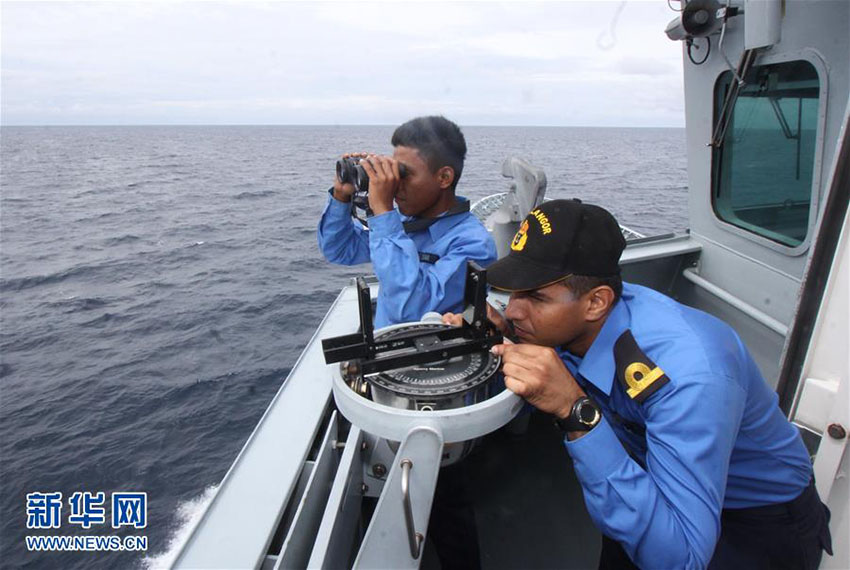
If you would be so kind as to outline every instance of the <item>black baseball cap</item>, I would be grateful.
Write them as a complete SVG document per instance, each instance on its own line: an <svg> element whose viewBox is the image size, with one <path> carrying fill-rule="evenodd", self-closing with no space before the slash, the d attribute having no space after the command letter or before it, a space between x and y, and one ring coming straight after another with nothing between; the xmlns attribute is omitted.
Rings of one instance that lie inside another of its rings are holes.
<svg viewBox="0 0 850 570"><path fill-rule="evenodd" d="M522 223L511 244L511 253L487 267L487 282L494 287L509 291L525 291L544 287L571 275L602 277L612 277L621 274L618 262L626 243L618 223L611 213L598 206L582 203L579 199L566 200L560 199L545 202L531 211Z"/></svg>

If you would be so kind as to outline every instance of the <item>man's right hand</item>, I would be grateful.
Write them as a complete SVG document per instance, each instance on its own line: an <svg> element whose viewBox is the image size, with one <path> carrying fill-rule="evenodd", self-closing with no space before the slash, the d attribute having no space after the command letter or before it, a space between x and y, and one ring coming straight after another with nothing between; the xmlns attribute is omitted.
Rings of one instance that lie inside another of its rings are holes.
<svg viewBox="0 0 850 570"><path fill-rule="evenodd" d="M338 201L346 203L350 202L355 191L354 185L350 183L342 183L335 174L334 176L333 191L333 197ZM365 158L369 154L364 152L356 152L352 153L347 153L342 155L342 158L349 158L353 157L358 158Z"/></svg>

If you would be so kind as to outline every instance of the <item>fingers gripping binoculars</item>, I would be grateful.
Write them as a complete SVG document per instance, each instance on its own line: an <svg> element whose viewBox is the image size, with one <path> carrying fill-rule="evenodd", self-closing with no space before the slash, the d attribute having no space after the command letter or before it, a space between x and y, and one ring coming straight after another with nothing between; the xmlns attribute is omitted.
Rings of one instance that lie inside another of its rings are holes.
<svg viewBox="0 0 850 570"><path fill-rule="evenodd" d="M336 174L338 179L343 183L349 183L353 185L357 193L362 194L367 194L369 187L369 180L367 172L361 165L361 161L368 159L356 157L345 157L336 161ZM399 173L402 178L407 177L407 170L404 164L399 164Z"/></svg>

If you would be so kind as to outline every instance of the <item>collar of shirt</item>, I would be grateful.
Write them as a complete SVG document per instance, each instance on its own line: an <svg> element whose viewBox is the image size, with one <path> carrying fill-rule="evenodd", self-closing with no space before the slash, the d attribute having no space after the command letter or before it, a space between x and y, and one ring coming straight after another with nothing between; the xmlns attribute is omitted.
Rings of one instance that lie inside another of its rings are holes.
<svg viewBox="0 0 850 570"><path fill-rule="evenodd" d="M444 212L437 217L437 221L430 225L427 229L430 235L432 241L435 241L449 230L466 219L465 213L449 216ZM414 216L410 216L400 215L402 222L406 222L418 218ZM469 201L466 197L456 196L457 201Z"/></svg>
<svg viewBox="0 0 850 570"><path fill-rule="evenodd" d="M584 357L580 359L576 358L567 351L559 348L558 352L570 358L574 363L578 363L578 373L607 395L610 395L616 370L614 355L614 344L624 331L630 328L631 316L626 302L631 298L631 294L627 292L624 284L623 294L606 319L602 328Z"/></svg>

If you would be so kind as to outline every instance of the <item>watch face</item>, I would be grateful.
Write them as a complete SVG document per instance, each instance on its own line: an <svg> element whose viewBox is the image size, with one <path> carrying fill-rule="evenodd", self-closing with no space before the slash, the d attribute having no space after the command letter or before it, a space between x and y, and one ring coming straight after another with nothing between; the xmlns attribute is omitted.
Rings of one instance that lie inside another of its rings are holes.
<svg viewBox="0 0 850 570"><path fill-rule="evenodd" d="M578 412L579 420L583 423L590 426L594 425L598 421L599 413L596 407L591 402L585 402L579 407Z"/></svg>
<svg viewBox="0 0 850 570"><path fill-rule="evenodd" d="M565 433L577 431L588 431L594 428L598 424L601 419L601 413L599 409L593 401L586 397L578 400L574 403L570 413L566 418L560 419L555 418L555 424Z"/></svg>

